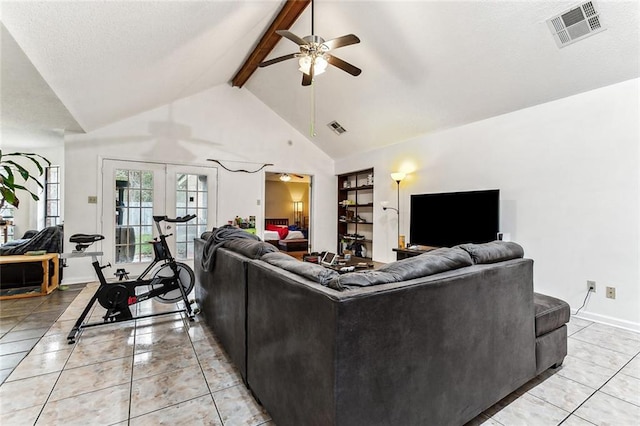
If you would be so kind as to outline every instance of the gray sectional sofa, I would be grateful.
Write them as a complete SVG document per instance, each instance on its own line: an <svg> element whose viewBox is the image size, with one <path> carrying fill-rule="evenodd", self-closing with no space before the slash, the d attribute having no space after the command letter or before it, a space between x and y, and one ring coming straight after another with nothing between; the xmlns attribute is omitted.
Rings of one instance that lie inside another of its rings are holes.
<svg viewBox="0 0 640 426"><path fill-rule="evenodd" d="M322 266L301 262L260 241L230 240L218 246L213 255L206 239L196 239L196 293L204 318L239 369L246 384L279 426L296 425L462 425L549 367L561 365L566 353L566 324L569 312L566 302L533 293L533 260L523 258L522 248L514 243L499 242L442 249L386 265L378 271L358 272L340 275Z"/></svg>

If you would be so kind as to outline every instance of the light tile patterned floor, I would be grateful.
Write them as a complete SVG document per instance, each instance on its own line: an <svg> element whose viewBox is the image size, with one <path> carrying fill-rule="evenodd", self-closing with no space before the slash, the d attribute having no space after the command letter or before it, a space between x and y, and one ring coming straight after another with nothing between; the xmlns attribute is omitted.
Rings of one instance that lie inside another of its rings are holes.
<svg viewBox="0 0 640 426"><path fill-rule="evenodd" d="M90 284L82 291L42 300L25 299L0 302L0 382L0 422L3 426L41 424L142 425L181 424L232 425L274 425L268 414L253 398L242 382L238 372L209 330L200 321L190 322L175 314L85 329L76 345L66 345L66 335L96 287ZM562 368L547 371L474 419L468 425L569 425L601 425L630 426L640 424L640 334L572 317L569 327L569 353ZM172 310L176 306L159 304L154 301L137 305L140 314ZM77 296L64 312L56 297L68 304L70 296ZM91 315L94 320L99 319L103 310L98 306Z"/></svg>

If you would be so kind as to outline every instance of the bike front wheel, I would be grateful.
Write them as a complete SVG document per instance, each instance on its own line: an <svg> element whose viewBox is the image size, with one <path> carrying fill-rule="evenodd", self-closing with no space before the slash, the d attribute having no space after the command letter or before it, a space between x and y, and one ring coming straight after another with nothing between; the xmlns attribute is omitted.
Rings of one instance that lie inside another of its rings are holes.
<svg viewBox="0 0 640 426"><path fill-rule="evenodd" d="M193 270L187 264L176 262L177 272L177 279L180 285L184 290L184 294L186 295L190 294L194 287L195 277ZM182 294L179 288L177 288L157 296L153 298L162 303L174 303L183 300ZM157 271L153 274L153 278L159 277L164 278L169 277L173 277L174 273L171 267L170 263L166 263L156 270ZM153 284L153 281L149 286L149 290L154 290L162 287L162 284ZM186 299L184 303L189 303Z"/></svg>

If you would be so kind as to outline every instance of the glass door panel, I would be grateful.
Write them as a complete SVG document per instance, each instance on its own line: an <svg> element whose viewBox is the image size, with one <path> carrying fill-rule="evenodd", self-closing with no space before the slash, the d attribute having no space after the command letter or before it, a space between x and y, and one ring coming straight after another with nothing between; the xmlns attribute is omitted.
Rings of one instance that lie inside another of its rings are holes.
<svg viewBox="0 0 640 426"><path fill-rule="evenodd" d="M176 242L175 258L181 260L189 260L194 258L194 238L198 237L215 223L215 205L210 207L209 202L216 181L216 169L200 167L170 166L167 173L168 181L174 181L174 189L173 198L175 206L176 216L183 216L193 214L197 217L186 223L176 223L175 230Z"/></svg>
<svg viewBox="0 0 640 426"><path fill-rule="evenodd" d="M215 197L217 185L217 169L197 166L183 166L155 163L146 163L105 159L103 163L103 194L102 233L106 240L103 246L106 260L134 274L140 273L153 258L152 246L147 242L158 236L153 220L153 215L173 217L195 214L197 217L187 223L170 223L162 222L163 232L168 235L167 242L174 258L189 263L194 256L194 244L193 240L216 223L216 213Z"/></svg>
<svg viewBox="0 0 640 426"><path fill-rule="evenodd" d="M106 240L103 246L106 260L119 268L124 268L134 274L142 272L146 264L153 259L152 245L148 243L156 236L152 218L153 214L164 214L165 207L164 184L165 166L160 164L110 160L104 160L103 167L103 197L102 232Z"/></svg>

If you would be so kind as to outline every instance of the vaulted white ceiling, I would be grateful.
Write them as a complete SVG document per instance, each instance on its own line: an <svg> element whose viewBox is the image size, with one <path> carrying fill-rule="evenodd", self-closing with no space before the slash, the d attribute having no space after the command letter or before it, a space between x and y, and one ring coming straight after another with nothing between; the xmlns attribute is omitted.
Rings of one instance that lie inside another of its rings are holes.
<svg viewBox="0 0 640 426"><path fill-rule="evenodd" d="M545 20L579 3L574 1L353 1L317 0L315 6L315 33L327 39L354 32L363 42L334 51L337 56L363 69L361 76L353 77L332 66L309 87L300 87L301 77L294 60L258 69L242 90L251 92L335 159L397 142L419 135L469 123L623 81L639 77L639 2L634 1L595 0L607 30L561 49L555 45ZM261 1L141 2L134 1L78 2L2 2L2 22L44 80L78 124L88 131L221 84L228 84L284 2L265 0ZM310 34L310 8L290 30L301 37ZM298 51L296 45L283 38L269 58ZM348 132L338 137L325 125L336 119ZM315 121L316 136L310 136L309 127ZM2 51L3 64L11 59Z"/></svg>

